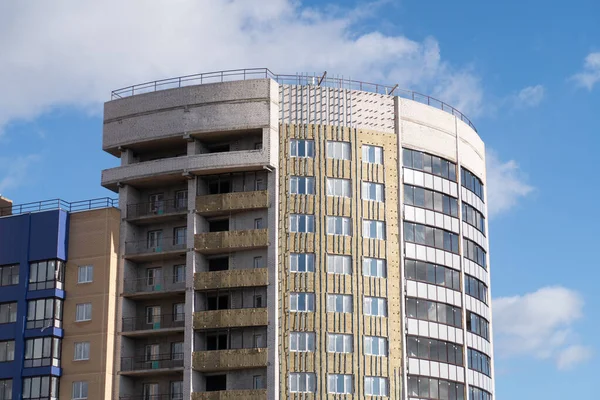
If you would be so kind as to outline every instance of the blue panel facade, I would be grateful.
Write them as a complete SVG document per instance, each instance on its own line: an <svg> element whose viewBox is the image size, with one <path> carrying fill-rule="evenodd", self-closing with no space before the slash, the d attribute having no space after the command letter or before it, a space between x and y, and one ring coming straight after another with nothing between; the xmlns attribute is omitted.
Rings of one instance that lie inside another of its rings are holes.
<svg viewBox="0 0 600 400"><path fill-rule="evenodd" d="M27 318L28 300L44 298L53 298L64 299L65 295L64 290L55 287L36 290L30 290L30 263L47 260L67 260L67 253L69 214L61 210L11 216L0 218L0 266L19 264L19 277L17 285L0 287L0 304L17 302L16 322L8 323L0 323L0 340L15 340L15 359L11 362L0 363L0 379L13 378L13 399L21 399L23 378L29 376L61 376L61 369L52 365L47 366L24 368L25 346L26 338L43 337L63 337L63 330L57 327L47 327L31 329L27 329Z"/></svg>

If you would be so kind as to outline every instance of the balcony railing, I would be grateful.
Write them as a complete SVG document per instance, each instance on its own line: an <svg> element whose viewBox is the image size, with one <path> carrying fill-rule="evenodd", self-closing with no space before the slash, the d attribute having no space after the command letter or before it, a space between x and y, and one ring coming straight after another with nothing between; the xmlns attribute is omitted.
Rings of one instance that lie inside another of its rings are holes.
<svg viewBox="0 0 600 400"><path fill-rule="evenodd" d="M156 394L154 395L141 395L123 396L119 396L119 400L183 400L183 394Z"/></svg>
<svg viewBox="0 0 600 400"><path fill-rule="evenodd" d="M251 249L269 246L268 229L253 229L251 230L243 230L199 233L195 235L195 249L200 252L216 252L224 250L235 251L245 249Z"/></svg>
<svg viewBox="0 0 600 400"><path fill-rule="evenodd" d="M254 348L250 349L221 350L209 351L195 351L193 354L193 369L206 372L242 369L251 368L259 368L267 366L267 348Z"/></svg>
<svg viewBox="0 0 600 400"><path fill-rule="evenodd" d="M246 308L244 309L228 309L222 310L200 311L194 313L193 320L193 328L198 330L207 329L227 328L238 327L265 326L268 324L268 312L267 308Z"/></svg>
<svg viewBox="0 0 600 400"><path fill-rule="evenodd" d="M188 205L186 199L165 199L165 200L150 202L133 204L127 205L127 219L133 219L152 216L160 216L187 212Z"/></svg>
<svg viewBox="0 0 600 400"><path fill-rule="evenodd" d="M172 251L184 250L187 248L187 244L178 242L171 237L165 237L161 239L153 241L147 240L133 241L125 243L125 251L126 255L136 255L156 253L162 253Z"/></svg>
<svg viewBox="0 0 600 400"><path fill-rule="evenodd" d="M207 272L198 272L194 274L194 286L195 290L202 290L247 287L268 286L268 268L250 268L248 269L241 269Z"/></svg>
<svg viewBox="0 0 600 400"><path fill-rule="evenodd" d="M129 357L121 357L121 371L138 371L160 369L183 368L183 353L177 353L173 354L169 353L167 354L160 354L149 357L145 356Z"/></svg>
<svg viewBox="0 0 600 400"><path fill-rule="evenodd" d="M269 204L268 197L268 193L265 189L261 191L233 192L229 193L206 195L200 195L196 197L196 212L201 215L206 214L212 214L238 210L248 210L264 208L268 208Z"/></svg>
<svg viewBox="0 0 600 400"><path fill-rule="evenodd" d="M168 277L156 278L139 278L125 279L123 290L124 294L149 293L153 292L160 293L185 290L185 281L179 282L173 282L173 276Z"/></svg>
<svg viewBox="0 0 600 400"><path fill-rule="evenodd" d="M158 315L138 317L123 318L122 332L127 332L164 329L173 328L183 328L185 323L185 314L162 314Z"/></svg>

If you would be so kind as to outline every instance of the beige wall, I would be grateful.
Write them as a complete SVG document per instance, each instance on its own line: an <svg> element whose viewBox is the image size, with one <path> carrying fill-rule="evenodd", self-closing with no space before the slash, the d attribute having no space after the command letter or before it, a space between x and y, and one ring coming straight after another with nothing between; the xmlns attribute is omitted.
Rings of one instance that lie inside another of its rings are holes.
<svg viewBox="0 0 600 400"><path fill-rule="evenodd" d="M61 380L60 400L72 399L72 382L81 381L88 381L88 400L111 399L113 376L113 369L117 275L120 211L114 208L103 209L70 214L68 258L65 277L66 299L64 305L63 324L65 335L63 340L61 361L63 373ZM76 303L92 303L92 320L85 322L75 322ZM73 361L75 342L90 342L90 358L86 361ZM93 265L93 282L78 284L78 267L84 265Z"/></svg>

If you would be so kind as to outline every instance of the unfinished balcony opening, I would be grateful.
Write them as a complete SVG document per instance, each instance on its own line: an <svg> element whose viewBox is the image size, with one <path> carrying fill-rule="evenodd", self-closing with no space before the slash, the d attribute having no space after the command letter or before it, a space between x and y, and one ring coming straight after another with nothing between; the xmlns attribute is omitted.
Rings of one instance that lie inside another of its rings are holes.
<svg viewBox="0 0 600 400"><path fill-rule="evenodd" d="M220 374L218 375L209 375L205 376L205 380L206 390L208 392L221 391L225 391L227 388L227 374Z"/></svg>
<svg viewBox="0 0 600 400"><path fill-rule="evenodd" d="M265 308L267 303L266 301L267 291L267 287L249 287L251 288L209 290L204 292L196 292L196 309L200 311L210 311L253 308Z"/></svg>
<svg viewBox="0 0 600 400"><path fill-rule="evenodd" d="M131 199L127 205L126 219L137 224L149 224L159 220L163 221L179 219L183 221L188 208L188 195L187 184L184 183L167 187L156 187L140 188L136 190L130 190L129 198Z"/></svg>
<svg viewBox="0 0 600 400"><path fill-rule="evenodd" d="M195 331L195 351L208 351L229 350L240 349L263 348L267 346L267 326L258 326L256 327L230 328L217 330Z"/></svg>
<svg viewBox="0 0 600 400"><path fill-rule="evenodd" d="M229 270L229 261L230 257L228 256L217 256L208 258L207 259L208 272L212 272L223 271Z"/></svg>
<svg viewBox="0 0 600 400"><path fill-rule="evenodd" d="M230 221L227 217L227 219L222 219L208 220L208 232L225 232L230 230Z"/></svg>
<svg viewBox="0 0 600 400"><path fill-rule="evenodd" d="M208 216L253 210L269 207L269 201L267 188L268 176L267 171L261 170L197 177L197 184L196 212L201 215Z"/></svg>
<svg viewBox="0 0 600 400"><path fill-rule="evenodd" d="M223 132L216 132L197 134L194 135L197 145L197 152L200 154L223 153L243 151L262 150L263 134L261 129L255 129L253 130Z"/></svg>

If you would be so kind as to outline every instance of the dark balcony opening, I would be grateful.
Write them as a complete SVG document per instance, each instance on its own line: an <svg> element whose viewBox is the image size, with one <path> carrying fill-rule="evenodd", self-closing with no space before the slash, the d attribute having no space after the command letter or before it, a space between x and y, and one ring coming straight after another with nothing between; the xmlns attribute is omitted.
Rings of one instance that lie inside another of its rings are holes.
<svg viewBox="0 0 600 400"><path fill-rule="evenodd" d="M208 182L208 193L209 195L220 194L230 193L232 191L231 188L231 180L226 180L216 179Z"/></svg>
<svg viewBox="0 0 600 400"><path fill-rule="evenodd" d="M220 294L218 295L207 295L206 302L207 309L208 311L229 309L229 294Z"/></svg>
<svg viewBox="0 0 600 400"><path fill-rule="evenodd" d="M227 256L225 257L212 258L208 259L208 271L211 272L221 271L228 270L229 268L229 257Z"/></svg>
<svg viewBox="0 0 600 400"><path fill-rule="evenodd" d="M211 144L206 146L206 148L208 153L216 153L229 152L230 150L230 146L229 142L224 144Z"/></svg>
<svg viewBox="0 0 600 400"><path fill-rule="evenodd" d="M229 231L229 219L220 219L222 220L218 220L208 221L209 227L209 232L218 232Z"/></svg>
<svg viewBox="0 0 600 400"><path fill-rule="evenodd" d="M250 171L238 172L214 175L210 175L198 177L197 194L201 196L206 195L224 194L228 193L241 192L262 191L267 189L268 175L267 171L261 170L256 171Z"/></svg>
<svg viewBox="0 0 600 400"><path fill-rule="evenodd" d="M228 338L227 333L219 333L215 334L210 334L206 336L206 351L221 350L226 350L229 348L228 343Z"/></svg>
<svg viewBox="0 0 600 400"><path fill-rule="evenodd" d="M216 375L206 376L206 392L215 391L223 391L227 389L227 375Z"/></svg>

